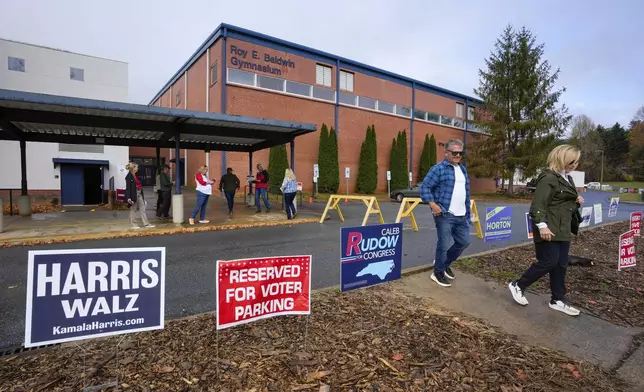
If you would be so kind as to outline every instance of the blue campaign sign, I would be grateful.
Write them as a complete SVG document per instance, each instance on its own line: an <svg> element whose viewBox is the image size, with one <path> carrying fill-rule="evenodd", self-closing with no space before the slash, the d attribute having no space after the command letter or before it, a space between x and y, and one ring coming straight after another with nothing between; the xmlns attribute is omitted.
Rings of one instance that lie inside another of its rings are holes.
<svg viewBox="0 0 644 392"><path fill-rule="evenodd" d="M345 291L374 285L398 279L401 277L402 263L402 223L341 228L341 291Z"/></svg>
<svg viewBox="0 0 644 392"><path fill-rule="evenodd" d="M502 207L488 207L486 210L485 238L485 242L501 241L510 239L512 230L512 208L504 206Z"/></svg>
<svg viewBox="0 0 644 392"><path fill-rule="evenodd" d="M526 220L527 238L529 239L533 239L534 237L533 229L532 224L532 222L529 211L525 214Z"/></svg>
<svg viewBox="0 0 644 392"><path fill-rule="evenodd" d="M117 248L113 249L92 249L29 251L24 346L28 347L158 329L162 329L164 325L165 263L165 248Z"/></svg>

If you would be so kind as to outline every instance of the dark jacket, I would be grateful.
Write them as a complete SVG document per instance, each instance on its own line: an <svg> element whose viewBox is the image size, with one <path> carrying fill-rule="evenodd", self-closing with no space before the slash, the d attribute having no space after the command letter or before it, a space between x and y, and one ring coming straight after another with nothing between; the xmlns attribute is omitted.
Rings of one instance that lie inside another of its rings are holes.
<svg viewBox="0 0 644 392"><path fill-rule="evenodd" d="M234 192L240 188L240 181L238 177L234 174L227 173L221 177L219 189L226 192Z"/></svg>
<svg viewBox="0 0 644 392"><path fill-rule="evenodd" d="M167 173L161 171L160 176L160 190L163 191L168 191L168 192L172 190L172 182L169 177Z"/></svg>
<svg viewBox="0 0 644 392"><path fill-rule="evenodd" d="M578 234L579 225L582 219L579 210L580 205L576 202L578 195L575 185L571 176L567 176L568 182L561 175L549 170L544 170L538 177L536 181L536 188L530 210L535 243L543 241L540 236L537 223L545 222L550 230L554 235L551 241L570 241L572 237L571 233Z"/></svg>
<svg viewBox="0 0 644 392"><path fill-rule="evenodd" d="M137 199L137 195L136 182L134 175L130 172L129 171L125 178L126 180L126 184L125 199L126 203L128 199L132 200L133 203L136 203ZM142 196L143 194L143 190L141 190Z"/></svg>

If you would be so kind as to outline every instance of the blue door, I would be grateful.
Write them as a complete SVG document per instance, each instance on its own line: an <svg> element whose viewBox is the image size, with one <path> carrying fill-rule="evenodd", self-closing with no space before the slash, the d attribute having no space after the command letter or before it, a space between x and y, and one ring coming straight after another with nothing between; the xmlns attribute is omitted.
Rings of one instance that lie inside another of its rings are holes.
<svg viewBox="0 0 644 392"><path fill-rule="evenodd" d="M84 205L84 198L85 189L84 184L84 168L82 165L66 164L61 164L61 201L63 205Z"/></svg>

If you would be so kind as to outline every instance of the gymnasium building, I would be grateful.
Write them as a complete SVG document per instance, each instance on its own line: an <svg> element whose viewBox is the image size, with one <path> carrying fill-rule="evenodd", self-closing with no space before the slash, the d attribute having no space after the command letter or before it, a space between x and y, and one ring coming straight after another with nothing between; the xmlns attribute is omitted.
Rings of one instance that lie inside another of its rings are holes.
<svg viewBox="0 0 644 392"><path fill-rule="evenodd" d="M376 125L379 173L378 191L387 190L386 173L392 140L400 130L406 130L409 143L409 163L414 183L423 180L416 177L425 135L435 134L438 157L442 157L444 143L451 138L460 138L467 143L473 133L479 133L472 122L473 113L480 100L338 56L230 25L221 24L153 98L150 105L317 124L318 131L323 123L335 129L338 136L341 191L345 192L344 167L351 168L350 191L355 191L361 145L368 125ZM199 166L205 164L209 165L211 178L219 179L227 167L232 167L242 179L249 172L249 157L247 153L214 151L208 152L182 150L179 159L184 185L194 186L193 181L186 182L185 178L191 179ZM295 144L295 172L305 191L311 191L313 180L313 165L317 162L319 131L298 138ZM130 159L142 164L156 165L156 149L130 147ZM494 180L472 179L472 191L477 192L494 190ZM253 167L257 162L268 166L268 149L253 154ZM173 150L161 150L161 161L176 162Z"/></svg>

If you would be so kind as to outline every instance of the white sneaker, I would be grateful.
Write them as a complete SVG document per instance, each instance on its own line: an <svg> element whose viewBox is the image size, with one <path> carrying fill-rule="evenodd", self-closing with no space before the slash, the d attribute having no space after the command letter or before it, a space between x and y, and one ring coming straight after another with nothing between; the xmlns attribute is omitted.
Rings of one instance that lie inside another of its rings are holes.
<svg viewBox="0 0 644 392"><path fill-rule="evenodd" d="M513 297L514 300L519 304L523 306L525 306L529 304L529 303L523 292L514 281L509 283L509 288Z"/></svg>
<svg viewBox="0 0 644 392"><path fill-rule="evenodd" d="M550 308L564 313L571 316L577 316L581 313L580 312L579 310L570 306L559 300L554 303L550 302L549 301L549 306Z"/></svg>
<svg viewBox="0 0 644 392"><path fill-rule="evenodd" d="M133 227L132 225L132 229L137 230L142 228L139 226L134 225Z"/></svg>
<svg viewBox="0 0 644 392"><path fill-rule="evenodd" d="M154 228L155 226L156 225L148 224L143 227L148 228Z"/></svg>
<svg viewBox="0 0 644 392"><path fill-rule="evenodd" d="M199 223L204 224L206 224L210 222L209 220L200 220Z"/></svg>

